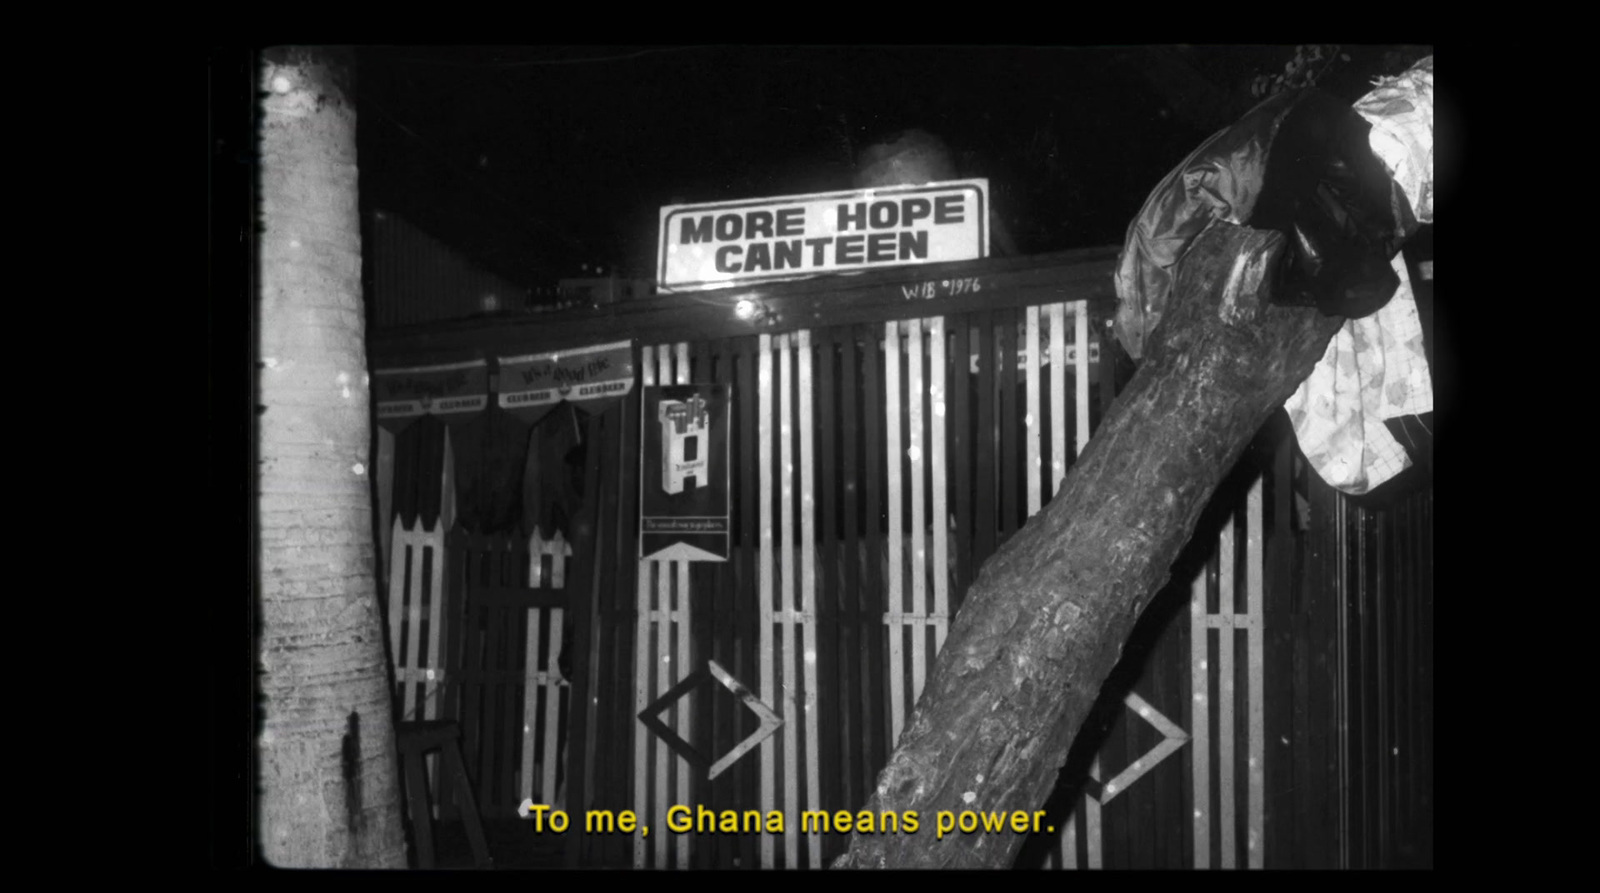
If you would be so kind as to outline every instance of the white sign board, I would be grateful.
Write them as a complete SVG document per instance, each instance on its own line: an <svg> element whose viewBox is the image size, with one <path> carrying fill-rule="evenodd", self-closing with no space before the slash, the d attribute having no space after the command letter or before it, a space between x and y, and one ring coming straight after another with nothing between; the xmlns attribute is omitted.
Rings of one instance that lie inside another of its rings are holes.
<svg viewBox="0 0 1600 893"><path fill-rule="evenodd" d="M978 259L989 255L987 179L977 179L726 202L666 206L661 209L657 268L658 292L685 291L879 268Z"/></svg>

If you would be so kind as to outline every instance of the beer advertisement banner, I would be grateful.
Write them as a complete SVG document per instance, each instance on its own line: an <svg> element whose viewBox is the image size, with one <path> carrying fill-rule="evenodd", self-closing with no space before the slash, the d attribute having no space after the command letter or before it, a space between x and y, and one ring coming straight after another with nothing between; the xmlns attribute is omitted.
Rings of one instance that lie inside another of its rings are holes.
<svg viewBox="0 0 1600 893"><path fill-rule="evenodd" d="M514 357L499 357L499 406L530 423L535 423L562 400L570 401L590 412L600 412L630 392L634 381L632 341L621 341L576 349Z"/></svg>
<svg viewBox="0 0 1600 893"><path fill-rule="evenodd" d="M726 561L729 555L729 435L731 386L725 385L677 385L644 388L642 402L640 556L649 560Z"/></svg>
<svg viewBox="0 0 1600 893"><path fill-rule="evenodd" d="M398 432L423 416L432 415L450 426L469 421L486 408L488 401L487 360L479 359L455 364L376 370L373 378L378 424L393 432Z"/></svg>

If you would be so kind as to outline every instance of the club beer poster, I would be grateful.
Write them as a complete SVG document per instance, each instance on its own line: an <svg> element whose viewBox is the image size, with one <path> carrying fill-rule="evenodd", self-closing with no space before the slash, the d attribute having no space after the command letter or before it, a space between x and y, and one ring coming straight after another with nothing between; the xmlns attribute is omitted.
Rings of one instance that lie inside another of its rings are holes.
<svg viewBox="0 0 1600 893"><path fill-rule="evenodd" d="M730 385L691 384L643 388L641 427L641 558L657 560L726 561L729 554L729 433Z"/></svg>

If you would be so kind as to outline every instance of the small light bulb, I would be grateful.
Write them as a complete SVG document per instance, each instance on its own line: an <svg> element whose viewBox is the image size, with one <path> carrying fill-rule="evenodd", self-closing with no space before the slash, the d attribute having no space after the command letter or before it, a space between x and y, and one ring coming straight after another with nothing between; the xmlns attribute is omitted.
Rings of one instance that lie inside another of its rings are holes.
<svg viewBox="0 0 1600 893"><path fill-rule="evenodd" d="M743 320L749 320L754 317L756 310L756 306L755 302L748 299L740 299L735 306L735 314L738 319Z"/></svg>

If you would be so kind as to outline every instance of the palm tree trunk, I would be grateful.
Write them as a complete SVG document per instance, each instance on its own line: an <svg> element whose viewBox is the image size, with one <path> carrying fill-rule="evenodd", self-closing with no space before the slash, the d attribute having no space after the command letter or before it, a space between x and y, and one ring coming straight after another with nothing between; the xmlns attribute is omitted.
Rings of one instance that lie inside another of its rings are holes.
<svg viewBox="0 0 1600 893"><path fill-rule="evenodd" d="M375 581L368 471L370 421L361 283L353 97L344 82L350 68L327 51L294 48L268 52L261 69L259 387L260 679L263 716L259 741L260 837L264 857L283 867L405 867L405 855L389 689Z"/></svg>

